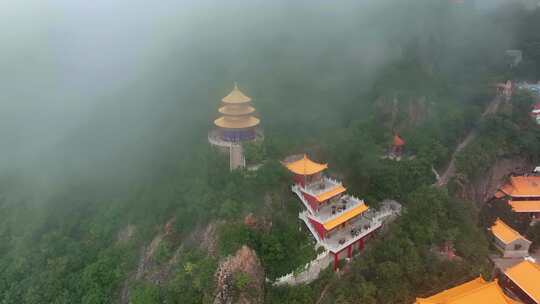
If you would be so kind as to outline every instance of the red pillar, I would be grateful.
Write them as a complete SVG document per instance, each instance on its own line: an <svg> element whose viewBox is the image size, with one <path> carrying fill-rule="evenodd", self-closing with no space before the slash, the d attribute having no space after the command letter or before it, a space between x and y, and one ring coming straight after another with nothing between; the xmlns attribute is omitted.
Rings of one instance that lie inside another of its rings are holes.
<svg viewBox="0 0 540 304"><path fill-rule="evenodd" d="M364 238L361 238L359 241L359 251L362 251L364 248Z"/></svg>
<svg viewBox="0 0 540 304"><path fill-rule="evenodd" d="M348 258L352 258L352 248L353 244L352 244L347 247L348 253Z"/></svg>
<svg viewBox="0 0 540 304"><path fill-rule="evenodd" d="M334 253L334 271L336 271L338 267L338 261L339 263L338 254L340 253Z"/></svg>

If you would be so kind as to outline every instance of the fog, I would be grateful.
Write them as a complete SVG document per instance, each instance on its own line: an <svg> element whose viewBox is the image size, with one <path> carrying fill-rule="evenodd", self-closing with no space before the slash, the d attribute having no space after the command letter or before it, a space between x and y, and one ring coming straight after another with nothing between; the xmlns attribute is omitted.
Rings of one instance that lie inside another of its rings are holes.
<svg viewBox="0 0 540 304"><path fill-rule="evenodd" d="M464 33L476 31L479 37L489 36L482 27L470 28L476 13L468 6L451 5L446 1L421 0L417 1L388 0L352 1L250 1L106 0L84 1L58 0L5 0L0 2L0 26L3 30L0 48L0 136L2 143L0 166L3 175L20 175L27 181L48 187L51 179L80 177L101 180L127 180L172 166L176 157L190 157L186 146L203 144L221 97L228 93L235 80L251 96L261 113L264 126L269 129L306 128L312 119L322 119L328 125L340 120L342 114L334 109L352 102L368 89L380 70L401 57L405 47L412 42L424 45L427 56L430 50L425 33L436 31L441 35L439 43L451 44L465 39ZM452 61L443 62L441 53L441 66L452 67L460 58L462 49L455 47ZM433 12L447 9L455 10L448 21ZM502 33L496 33L500 38L488 40L507 44ZM478 41L478 47L490 48L489 43ZM313 108L306 108L308 99Z"/></svg>

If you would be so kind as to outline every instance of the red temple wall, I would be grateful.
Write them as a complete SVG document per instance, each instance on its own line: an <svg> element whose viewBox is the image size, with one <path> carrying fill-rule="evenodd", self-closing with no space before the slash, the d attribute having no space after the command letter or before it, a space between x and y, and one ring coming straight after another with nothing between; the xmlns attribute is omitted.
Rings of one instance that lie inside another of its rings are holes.
<svg viewBox="0 0 540 304"><path fill-rule="evenodd" d="M302 175L295 174L293 175L293 179L295 183L295 184L299 184L303 186L304 186L304 176Z"/></svg>
<svg viewBox="0 0 540 304"><path fill-rule="evenodd" d="M310 222L315 229L321 239L323 239L325 236L326 231L323 225L316 221L310 218L308 218Z"/></svg>
<svg viewBox="0 0 540 304"><path fill-rule="evenodd" d="M310 205L312 209L317 210L318 210L319 206L318 200L314 197L304 192L302 192L303 197L307 200Z"/></svg>

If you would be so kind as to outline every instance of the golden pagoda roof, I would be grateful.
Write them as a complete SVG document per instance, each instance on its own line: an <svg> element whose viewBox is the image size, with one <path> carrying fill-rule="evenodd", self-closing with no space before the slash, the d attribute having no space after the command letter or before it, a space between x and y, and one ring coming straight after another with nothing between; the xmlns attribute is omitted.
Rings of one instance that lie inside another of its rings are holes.
<svg viewBox="0 0 540 304"><path fill-rule="evenodd" d="M523 213L536 212L540 212L540 200L515 201L510 200L508 203L512 208L514 212Z"/></svg>
<svg viewBox="0 0 540 304"><path fill-rule="evenodd" d="M497 219L494 224L491 228L491 231L494 235L496 237L500 240L505 244L509 244L516 240L520 239L526 239L516 231L510 227L508 225L498 218Z"/></svg>
<svg viewBox="0 0 540 304"><path fill-rule="evenodd" d="M502 187L499 190L508 195L514 197L540 196L540 176L528 175L523 176L510 176L510 182L506 184Z"/></svg>
<svg viewBox="0 0 540 304"><path fill-rule="evenodd" d="M251 101L251 98L244 94L238 87L236 83L232 91L226 96L221 100L225 103L234 104L238 104L247 103Z"/></svg>
<svg viewBox="0 0 540 304"><path fill-rule="evenodd" d="M487 283L482 277L476 279L450 289L444 291L427 298L416 298L416 304L478 304L482 303L497 304L513 304L520 303L505 295L501 288L496 281Z"/></svg>
<svg viewBox="0 0 540 304"><path fill-rule="evenodd" d="M364 204L360 204L355 207L343 212L341 215L323 224L324 227L327 231L331 230L345 222L363 213L369 209L370 208L366 205Z"/></svg>
<svg viewBox="0 0 540 304"><path fill-rule="evenodd" d="M333 188L328 191L322 193L316 196L317 201L321 203L333 197L346 191L346 188L341 185L337 185L339 186Z"/></svg>
<svg viewBox="0 0 540 304"><path fill-rule="evenodd" d="M405 141L397 134L394 135L393 144L395 146L399 146L397 147L403 146L405 145Z"/></svg>
<svg viewBox="0 0 540 304"><path fill-rule="evenodd" d="M223 114L225 115L238 116L251 114L255 112L255 108L251 106L243 106L239 107L231 106L222 106L224 107L220 107L218 111Z"/></svg>
<svg viewBox="0 0 540 304"><path fill-rule="evenodd" d="M292 172L299 175L310 175L315 174L327 169L327 164L320 164L312 161L304 154L303 158L286 164L286 167Z"/></svg>
<svg viewBox="0 0 540 304"><path fill-rule="evenodd" d="M526 260L510 268L505 271L505 275L512 281L524 292L530 297L537 303L540 303L540 265L534 263Z"/></svg>
<svg viewBox="0 0 540 304"><path fill-rule="evenodd" d="M253 127L259 125L260 121L259 119L252 116L244 117L240 117L236 119L229 117L224 116L219 118L214 121L215 125L222 128L231 129L241 129Z"/></svg>

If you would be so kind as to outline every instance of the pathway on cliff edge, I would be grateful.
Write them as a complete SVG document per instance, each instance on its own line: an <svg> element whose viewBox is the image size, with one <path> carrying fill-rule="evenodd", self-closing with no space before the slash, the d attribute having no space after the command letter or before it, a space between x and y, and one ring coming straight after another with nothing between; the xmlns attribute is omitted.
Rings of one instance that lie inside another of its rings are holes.
<svg viewBox="0 0 540 304"><path fill-rule="evenodd" d="M456 171L456 167L455 163L457 155L470 143L476 138L478 132L476 128L473 128L461 143L457 147L453 153L449 164L447 168L434 185L434 186L439 187L446 185L451 178L455 175ZM503 99L504 98L500 96L496 96L489 104L479 119L479 122L483 120L487 115L493 114L497 112L499 106Z"/></svg>

